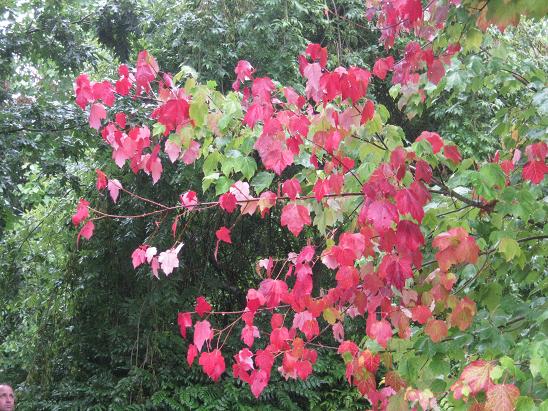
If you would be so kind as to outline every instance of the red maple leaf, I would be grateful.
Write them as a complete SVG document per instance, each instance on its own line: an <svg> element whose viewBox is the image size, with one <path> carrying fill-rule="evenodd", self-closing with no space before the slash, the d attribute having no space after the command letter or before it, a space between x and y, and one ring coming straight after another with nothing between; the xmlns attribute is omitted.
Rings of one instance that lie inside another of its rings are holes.
<svg viewBox="0 0 548 411"><path fill-rule="evenodd" d="M373 119L375 111L374 103L370 100L367 100L363 107L361 116L360 121L360 125L362 125Z"/></svg>
<svg viewBox="0 0 548 411"><path fill-rule="evenodd" d="M432 245L441 251L435 254L440 267L443 271L447 271L452 265L466 262L475 264L477 261L479 253L479 249L474 238L470 236L462 227L457 227L440 234L434 238Z"/></svg>
<svg viewBox="0 0 548 411"><path fill-rule="evenodd" d="M258 328L256 326L246 325L242 330L241 336L241 340L250 348L253 344L254 340L257 336L259 339L260 335Z"/></svg>
<svg viewBox="0 0 548 411"><path fill-rule="evenodd" d="M411 262L409 258L386 253L378 269L379 277L386 279L387 284L392 285L401 290L405 284L405 279L413 277L413 272L411 268Z"/></svg>
<svg viewBox="0 0 548 411"><path fill-rule="evenodd" d="M376 340L383 348L386 348L387 343L392 337L392 329L389 322L385 320L376 321L373 315L369 314L367 321L366 332L369 337Z"/></svg>
<svg viewBox="0 0 548 411"><path fill-rule="evenodd" d="M79 242L79 238L83 237L88 240L90 239L93 234L94 230L94 224L91 220L86 222L86 223L81 229L77 237L77 245Z"/></svg>
<svg viewBox="0 0 548 411"><path fill-rule="evenodd" d="M219 241L222 241L230 244L232 243L230 235L231 233L230 229L227 229L229 228L222 226L224 227L222 227L216 231L216 236Z"/></svg>
<svg viewBox="0 0 548 411"><path fill-rule="evenodd" d="M95 128L98 131L101 126L101 120L107 119L106 118L107 114L105 109L103 105L100 103L94 103L91 107L90 111L89 120L89 124L91 128Z"/></svg>
<svg viewBox="0 0 548 411"><path fill-rule="evenodd" d="M472 322L474 316L477 310L475 302L471 300L467 297L464 297L456 306L451 314L450 318L450 322L452 326L457 326L462 332L469 328Z"/></svg>
<svg viewBox="0 0 548 411"><path fill-rule="evenodd" d="M268 385L269 379L269 373L262 369L257 370L253 370L250 377L250 384L251 390L256 399L258 398L264 389Z"/></svg>
<svg viewBox="0 0 548 411"><path fill-rule="evenodd" d="M96 169L97 180L96 181L96 187L98 191L102 190L107 187L107 181L106 174L102 171L100 169Z"/></svg>
<svg viewBox="0 0 548 411"><path fill-rule="evenodd" d="M188 350L187 353L187 362L190 367L198 353L198 351L195 345L193 344L189 344Z"/></svg>
<svg viewBox="0 0 548 411"><path fill-rule="evenodd" d="M200 296L196 298L196 305L195 310L197 314L201 317L206 313L207 313L211 312L212 308L212 307L206 300L203 296Z"/></svg>
<svg viewBox="0 0 548 411"><path fill-rule="evenodd" d="M462 157L456 145L445 145L443 149L444 155L447 159L451 160L453 163L457 164L461 162L462 158Z"/></svg>
<svg viewBox="0 0 548 411"><path fill-rule="evenodd" d="M423 305L418 305L414 307L413 307L411 311L412 311L412 317L413 321L417 321L421 324L425 324L432 315L432 313L429 308Z"/></svg>
<svg viewBox="0 0 548 411"><path fill-rule="evenodd" d="M228 192L226 193L225 193L219 197L219 205L221 208L229 213L231 213L235 210L236 206L236 198L232 193Z"/></svg>
<svg viewBox="0 0 548 411"><path fill-rule="evenodd" d="M517 400L520 395L520 391L514 384L497 384L488 388L486 395L487 399L485 406L485 411L511 411L515 410Z"/></svg>
<svg viewBox="0 0 548 411"><path fill-rule="evenodd" d="M524 167L522 171L522 179L530 181L534 184L538 184L542 182L545 176L548 172L548 166L546 165L544 160L540 161L529 161Z"/></svg>
<svg viewBox="0 0 548 411"><path fill-rule="evenodd" d="M451 386L451 390L455 394L453 394L456 399L460 399L464 395L463 390L466 386L468 393L474 395L487 389L493 385L493 383L490 377L490 373L495 366L493 363L482 360L477 360L465 367L459 379Z"/></svg>
<svg viewBox="0 0 548 411"><path fill-rule="evenodd" d="M219 349L216 349L211 352L202 352L201 357L200 355L199 363L202 367L204 371L213 381L217 381L225 370L225 361Z"/></svg>
<svg viewBox="0 0 548 411"><path fill-rule="evenodd" d="M392 70L392 69L394 65L394 57L392 56L387 56L389 57L378 59L375 63L373 69L373 74L379 78L379 79L384 80L386 77L388 71Z"/></svg>
<svg viewBox="0 0 548 411"><path fill-rule="evenodd" d="M395 205L387 200L376 200L364 206L366 219L372 222L374 228L380 233L384 232L390 228L391 228L392 223L398 223L399 219L398 211Z"/></svg>
<svg viewBox="0 0 548 411"><path fill-rule="evenodd" d="M288 287L286 283L281 280L265 279L260 283L259 290L266 300L266 304L267 308L274 308L278 306L281 300L285 299L287 295L288 291Z"/></svg>
<svg viewBox="0 0 548 411"><path fill-rule="evenodd" d="M191 314L188 312L179 312L178 315L177 321L182 338L186 338L186 329L192 326L192 321Z"/></svg>
<svg viewBox="0 0 548 411"><path fill-rule="evenodd" d="M80 199L78 204L77 207L76 213L72 216L72 223L76 226L77 226L83 221L89 217L89 202L83 199Z"/></svg>
<svg viewBox="0 0 548 411"><path fill-rule="evenodd" d="M438 153L442 148L444 145L443 139L440 136L440 135L434 132L423 131L420 136L416 139L417 143L419 141L425 140L429 142L432 147L432 150L434 154Z"/></svg>
<svg viewBox="0 0 548 411"><path fill-rule="evenodd" d="M436 320L431 318L427 323L423 331L432 339L432 341L436 343L441 341L447 336L448 330L447 324L441 320Z"/></svg>
<svg viewBox="0 0 548 411"><path fill-rule="evenodd" d="M281 220L281 225L286 227L293 233L296 238L302 230L305 225L310 225L311 223L310 214L308 209L306 206L294 204L288 204L282 209Z"/></svg>

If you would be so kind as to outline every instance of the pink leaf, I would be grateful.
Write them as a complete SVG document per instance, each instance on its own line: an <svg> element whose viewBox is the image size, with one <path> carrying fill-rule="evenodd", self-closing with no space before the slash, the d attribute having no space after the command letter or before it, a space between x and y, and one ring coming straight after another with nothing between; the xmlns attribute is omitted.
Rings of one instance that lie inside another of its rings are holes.
<svg viewBox="0 0 548 411"><path fill-rule="evenodd" d="M77 237L77 244L78 244L80 237L84 237L85 239L89 240L93 234L94 229L94 225L92 221L88 221L82 228L79 233Z"/></svg>
<svg viewBox="0 0 548 411"><path fill-rule="evenodd" d="M216 236L219 241L222 241L230 244L232 243L230 235L231 233L230 229L227 229L229 228L222 226L224 227L222 227L216 231Z"/></svg>
<svg viewBox="0 0 548 411"><path fill-rule="evenodd" d="M96 187L98 191L102 190L107 187L107 180L106 176L104 172L98 169L96 169L97 180L96 181Z"/></svg>
<svg viewBox="0 0 548 411"><path fill-rule="evenodd" d="M108 184L107 186L111 197L114 203L116 203L118 198L119 192L122 187L122 184L116 179L111 179L113 180L108 180Z"/></svg>
<svg viewBox="0 0 548 411"><path fill-rule="evenodd" d="M89 214L89 202L83 199L80 199L78 204L77 207L76 213L72 216L72 222L74 226L78 226L81 222L88 218Z"/></svg>
<svg viewBox="0 0 548 411"><path fill-rule="evenodd" d="M204 320L196 322L194 329L194 336L193 341L195 346L197 347L198 351L201 351L204 343L211 340L213 337L213 331L208 320Z"/></svg>
<svg viewBox="0 0 548 411"><path fill-rule="evenodd" d="M215 381L217 381L225 370L225 362L220 350L216 349L211 352L202 352L200 357L199 362L203 369L206 374Z"/></svg>
<svg viewBox="0 0 548 411"><path fill-rule="evenodd" d="M187 362L190 367L193 364L194 360L198 353L198 351L195 345L193 344L189 344L188 350L187 353Z"/></svg>
<svg viewBox="0 0 548 411"><path fill-rule="evenodd" d="M211 312L212 308L212 307L206 300L203 296L200 296L196 298L196 305L195 310L197 314L201 317L206 313L207 313Z"/></svg>
<svg viewBox="0 0 548 411"><path fill-rule="evenodd" d="M131 257L132 257L132 261L133 267L134 269L143 264L146 260L146 252L147 246L140 246L134 250Z"/></svg>
<svg viewBox="0 0 548 411"><path fill-rule="evenodd" d="M173 163L176 161L180 153L180 149L179 145L168 139L165 143L164 151L167 153L169 160Z"/></svg>
<svg viewBox="0 0 548 411"><path fill-rule="evenodd" d="M106 111L104 107L101 103L94 103L91 107L89 119L89 124L91 128L95 128L98 131L101 126L101 120L106 119L106 115L107 115Z"/></svg>
<svg viewBox="0 0 548 411"><path fill-rule="evenodd" d="M311 221L309 211L307 207L302 205L292 204L288 204L282 209L281 220L281 225L286 226L292 233L296 238L302 230L305 225L310 225Z"/></svg>
<svg viewBox="0 0 548 411"><path fill-rule="evenodd" d="M192 326L192 321L191 314L188 312L179 312L177 321L182 338L186 338L186 329Z"/></svg>

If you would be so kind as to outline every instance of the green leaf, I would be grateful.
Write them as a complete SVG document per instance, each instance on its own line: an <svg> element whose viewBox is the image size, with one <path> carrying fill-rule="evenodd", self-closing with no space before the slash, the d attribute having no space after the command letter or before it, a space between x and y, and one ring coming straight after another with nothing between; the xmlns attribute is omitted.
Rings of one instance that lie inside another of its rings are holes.
<svg viewBox="0 0 548 411"><path fill-rule="evenodd" d="M502 286L496 282L491 282L488 286L484 295L483 296L482 300L486 307L492 312L499 306L501 300L502 294Z"/></svg>
<svg viewBox="0 0 548 411"><path fill-rule="evenodd" d="M515 257L521 254L521 249L517 241L511 238L505 237L500 240L499 245L499 251L504 255L507 262L511 260Z"/></svg>
<svg viewBox="0 0 548 411"><path fill-rule="evenodd" d="M216 182L215 186L216 196L226 193L232 185L235 181L230 179L225 176L220 176Z"/></svg>
<svg viewBox="0 0 548 411"><path fill-rule="evenodd" d="M196 126L203 126L205 122L206 116L208 112L208 107L203 98L199 97L190 103L189 112L190 118L195 122Z"/></svg>
<svg viewBox="0 0 548 411"><path fill-rule="evenodd" d="M255 193L258 195L259 194L266 189L269 188L271 183L272 183L274 176L274 174L269 172L263 171L261 172L260 172L253 178L251 182L251 186L255 189Z"/></svg>
<svg viewBox="0 0 548 411"><path fill-rule="evenodd" d="M240 170L239 170L246 179L249 180L253 177L257 169L257 165L255 161L252 157L244 157L242 158L237 160Z"/></svg>

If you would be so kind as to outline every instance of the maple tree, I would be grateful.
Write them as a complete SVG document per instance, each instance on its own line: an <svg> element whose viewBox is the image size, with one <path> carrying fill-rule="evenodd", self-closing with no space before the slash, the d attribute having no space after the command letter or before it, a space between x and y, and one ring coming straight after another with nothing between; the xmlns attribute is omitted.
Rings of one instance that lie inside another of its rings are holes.
<svg viewBox="0 0 548 411"><path fill-rule="evenodd" d="M547 143L534 136L517 139L487 163L463 157L458 147L433 130L423 131L412 144L390 123L387 109L369 98L369 83L390 80L398 92L402 109L411 98L425 100L430 86L442 82L447 67L460 50L465 27L458 33L447 30L449 18L463 10L477 10L476 16L465 15L484 31L491 22L502 28L516 22L517 10L500 17L496 12L498 2L461 5L459 1L408 1L366 2L366 16L375 22L388 53L395 42L411 36L399 61L390 54L377 60L371 69L339 66L330 71L328 49L311 43L297 59L305 84L303 92L257 75L251 62L238 62L232 91L223 96L212 83L198 84L194 78L162 72L151 53L140 51L134 70L121 64L116 81L91 81L85 73L75 80L76 104L89 112L89 126L99 131L116 165L149 175L154 185L161 178L166 161L192 167L200 159L203 173L202 195L190 190L174 194L174 205L165 205L128 190L116 179L97 169L97 190L107 190L114 204L121 194L131 196L153 207L143 214L110 214L81 199L71 222L79 228L78 238L91 239L97 219L110 218L170 218L173 244L161 252L152 243L139 246L132 254L133 268L148 265L154 277L169 276L178 268L186 224L193 214L212 209L236 215L230 226L212 227L216 234L215 259L222 248L236 246L231 235L242 216L278 214L281 227L307 242L287 255L260 256L255 266L259 277L256 287L248 289L245 308L229 312L212 306L205 296L198 296L195 306L177 314L181 337L188 340L187 361L190 367L195 361L214 382L226 372L228 356L222 350L228 335L241 329L242 349L233 356L232 375L248 384L257 398L268 384L274 368L285 378L307 380L322 349L336 349L346 368L346 379L368 399L372 409L438 409L442 400L462 408L473 402L484 409L513 410L522 392L508 380L510 365L497 359L477 359L480 353L470 353L460 361L454 384L439 391L422 386L409 372L403 378L397 349L411 339L426 336L421 344L444 343L469 330L478 311L477 302L462 293L483 274L497 250L510 262L520 254L520 245L547 238L535 221L522 221L533 234L512 240L502 228L504 219L511 219L509 190L538 190L547 172ZM494 221L488 244L473 219ZM360 324L363 339L359 343L345 337L352 322ZM320 288L315 281L315 272L329 271L331 283ZM125 98L141 113L119 111L115 103ZM216 328L215 316L234 316L227 327ZM459 217L448 225L440 218L451 213ZM328 332L339 346L330 346L323 341ZM270 326L261 329L256 325L268 321ZM463 273L474 268L472 277Z"/></svg>

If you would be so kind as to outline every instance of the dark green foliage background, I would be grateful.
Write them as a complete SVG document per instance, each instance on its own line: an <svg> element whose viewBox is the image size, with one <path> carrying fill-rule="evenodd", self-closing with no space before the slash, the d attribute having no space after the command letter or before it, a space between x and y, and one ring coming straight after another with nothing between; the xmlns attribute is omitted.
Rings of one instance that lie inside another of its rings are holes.
<svg viewBox="0 0 548 411"><path fill-rule="evenodd" d="M181 192L191 189L201 192L201 183L193 167L167 167L159 184L151 188L148 178L120 170L111 164L110 153L100 142L100 137L87 126L85 114L73 104L72 81L80 72L94 72L98 78L113 77L117 62L133 62L139 49L149 49L163 68L176 74L185 64L198 72L200 80L216 80L219 90L229 90L234 77L233 69L238 59L248 59L262 74L302 89L295 60L309 42L319 42L330 50L330 66L355 64L370 67L381 52L375 32L364 29L362 0L335 1L328 6L336 13L324 14L325 1L305 0L148 2L143 0L119 0L100 6L81 1L32 1L22 5L14 0L0 5L0 15L8 22L0 30L0 179L0 379L16 386L20 410L199 410L306 410L362 410L367 404L345 381L342 360L331 352L321 352L314 374L305 382L285 381L277 375L257 401L246 386L226 375L215 385L196 367L186 366L186 343L180 338L176 323L176 312L192 308L196 295L205 295L216 308L227 310L243 308L247 289L256 285L255 262L262 255L286 255L299 245L272 217L243 219L231 237L238 247L221 249L218 262L212 257L215 245L213 227L229 224L228 217L212 210L197 215L186 229L180 267L169 278L153 279L147 269L132 269L130 255L137 246L152 239L159 248L169 246L171 220L156 230L154 221L105 220L98 222L95 236L78 250L70 217L79 198L84 197L103 209L145 212L148 206L122 195L118 205L95 191L95 168L101 168L139 194L171 205ZM411 119L397 107L386 85L374 80L370 89L376 100L389 108L392 123L401 126L411 142L423 130L437 130L483 159L501 146L508 131L500 127L512 113L500 112L502 97L507 106L534 105L538 110L517 120L528 123L546 103L534 78L547 69L545 59L528 59L527 54L515 53L510 65L517 70L525 61L532 87L518 88L510 72L506 77L489 76L501 68L497 64L481 65L488 53L480 51L463 59L438 88L429 92L427 104L408 107L420 114ZM535 48L546 26L535 26L513 39ZM471 77L464 77L472 68L488 82L478 89ZM237 330L227 343L226 354L240 346ZM517 304L528 297L532 281L528 276L525 292L516 292ZM532 272L541 272L542 257L528 265ZM502 341L496 349L502 352L511 341ZM510 278L505 287L518 290ZM363 328L350 331L362 336Z"/></svg>

